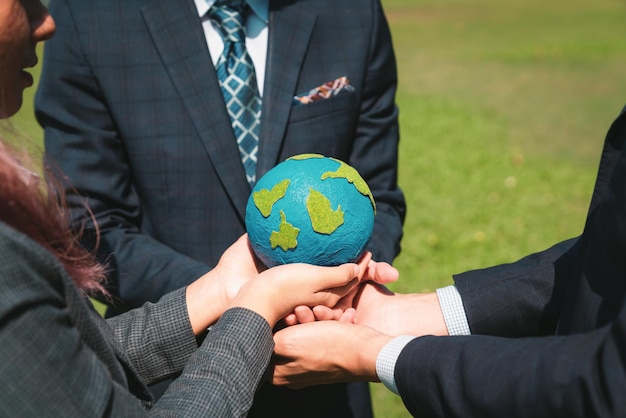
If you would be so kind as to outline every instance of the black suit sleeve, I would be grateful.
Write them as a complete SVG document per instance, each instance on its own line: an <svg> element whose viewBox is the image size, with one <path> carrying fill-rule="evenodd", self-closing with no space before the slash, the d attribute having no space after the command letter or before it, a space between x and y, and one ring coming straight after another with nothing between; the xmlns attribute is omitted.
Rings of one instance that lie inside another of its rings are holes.
<svg viewBox="0 0 626 418"><path fill-rule="evenodd" d="M563 336L511 339L483 336L457 337L422 337L411 342L402 352L396 365L395 375L400 394L409 411L416 416L477 417L537 417L560 416L567 417L622 416L626 408L624 393L626 381L626 310L623 306L621 314L615 322L589 333Z"/></svg>
<svg viewBox="0 0 626 418"><path fill-rule="evenodd" d="M558 264L563 264L562 256L575 245L577 239L570 239L541 252L530 255L514 263L494 266L489 268L462 273L454 276L455 284L461 296L472 334L494 335L512 337L550 334L554 333L558 309L551 304L555 289L555 277L560 270Z"/></svg>

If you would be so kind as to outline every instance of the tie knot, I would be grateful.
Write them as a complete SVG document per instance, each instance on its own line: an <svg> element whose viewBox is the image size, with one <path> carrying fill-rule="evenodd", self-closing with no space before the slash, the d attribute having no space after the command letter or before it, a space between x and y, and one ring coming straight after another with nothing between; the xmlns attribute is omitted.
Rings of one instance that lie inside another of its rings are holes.
<svg viewBox="0 0 626 418"><path fill-rule="evenodd" d="M224 42L245 42L245 31L244 18L243 16L246 3L242 1L237 1L219 0L209 9L209 14L212 20L216 22L218 26L218 30Z"/></svg>

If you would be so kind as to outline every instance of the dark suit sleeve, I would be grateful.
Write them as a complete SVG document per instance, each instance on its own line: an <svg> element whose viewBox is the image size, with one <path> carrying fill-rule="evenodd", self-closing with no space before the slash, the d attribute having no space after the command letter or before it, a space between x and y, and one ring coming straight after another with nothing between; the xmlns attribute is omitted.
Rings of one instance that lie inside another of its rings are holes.
<svg viewBox="0 0 626 418"><path fill-rule="evenodd" d="M371 39L367 66L364 78L361 104L350 161L368 183L377 203L374 231L368 248L373 254L375 260L391 262L399 253L406 207L403 194L397 184L398 170L398 143L399 139L398 110L395 101L397 82L397 72L394 51L388 25L379 1L373 1L372 24Z"/></svg>
<svg viewBox="0 0 626 418"><path fill-rule="evenodd" d="M100 231L98 250L101 260L109 263L112 279L110 284L114 294L119 294L130 307L140 306L145 300L154 301L167 292L184 286L210 269L210 267L174 251L141 231L142 224L146 218L140 208L139 199L132 182L133 177L123 143L109 112L106 98L101 90L86 59L93 34L80 32L72 14L81 2L70 5L64 0L51 2L50 10L57 24L56 36L47 43L41 80L36 98L36 116L45 129L46 161L53 171L63 171L72 184L64 184L72 210L73 222L77 229L87 224L87 231L93 231L91 215L85 208L86 204L97 218ZM95 246L94 234L85 234L85 245L91 248ZM125 88L120 80L119 88Z"/></svg>
<svg viewBox="0 0 626 418"><path fill-rule="evenodd" d="M626 406L624 391L626 384L626 310L623 305L619 318L611 324L588 333L562 336L512 339L483 336L457 337L422 337L411 342L402 352L396 365L395 375L400 394L409 411L416 416L477 417L542 417L555 416L572 417L623 416Z"/></svg>
<svg viewBox="0 0 626 418"><path fill-rule="evenodd" d="M559 265L565 265L563 255L576 244L577 238L560 243L544 251L530 255L514 263L498 265L484 269L466 272L454 276L455 284L461 296L472 334L507 336L518 337L536 335L548 335L554 333L558 312L558 306L554 306L555 279L558 273L562 276L566 274L563 268L559 269Z"/></svg>

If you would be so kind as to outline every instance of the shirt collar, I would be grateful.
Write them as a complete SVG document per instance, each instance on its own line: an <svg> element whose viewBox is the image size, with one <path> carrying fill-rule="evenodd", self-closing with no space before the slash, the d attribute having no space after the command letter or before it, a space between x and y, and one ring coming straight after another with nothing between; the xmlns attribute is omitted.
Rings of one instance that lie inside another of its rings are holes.
<svg viewBox="0 0 626 418"><path fill-rule="evenodd" d="M247 0L247 2L253 12L267 25L269 21L269 0ZM194 0L198 13L201 18L204 17L216 0Z"/></svg>

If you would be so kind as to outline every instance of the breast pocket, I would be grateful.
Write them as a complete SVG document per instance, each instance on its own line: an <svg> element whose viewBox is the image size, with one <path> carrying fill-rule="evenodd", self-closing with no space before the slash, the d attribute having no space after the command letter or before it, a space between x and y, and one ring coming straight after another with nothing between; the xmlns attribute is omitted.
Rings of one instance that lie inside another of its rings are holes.
<svg viewBox="0 0 626 418"><path fill-rule="evenodd" d="M342 159L347 159L353 143L359 111L358 104L358 95L354 92L346 92L330 98L307 104L297 105L292 108L282 154L284 158L301 153L317 153Z"/></svg>
<svg viewBox="0 0 626 418"><path fill-rule="evenodd" d="M314 118L329 116L335 113L342 112L346 110L354 109L356 107L357 97L357 93L353 91L351 92L344 92L326 99L320 100L306 104L294 104L291 112L290 123L298 123L302 121Z"/></svg>

